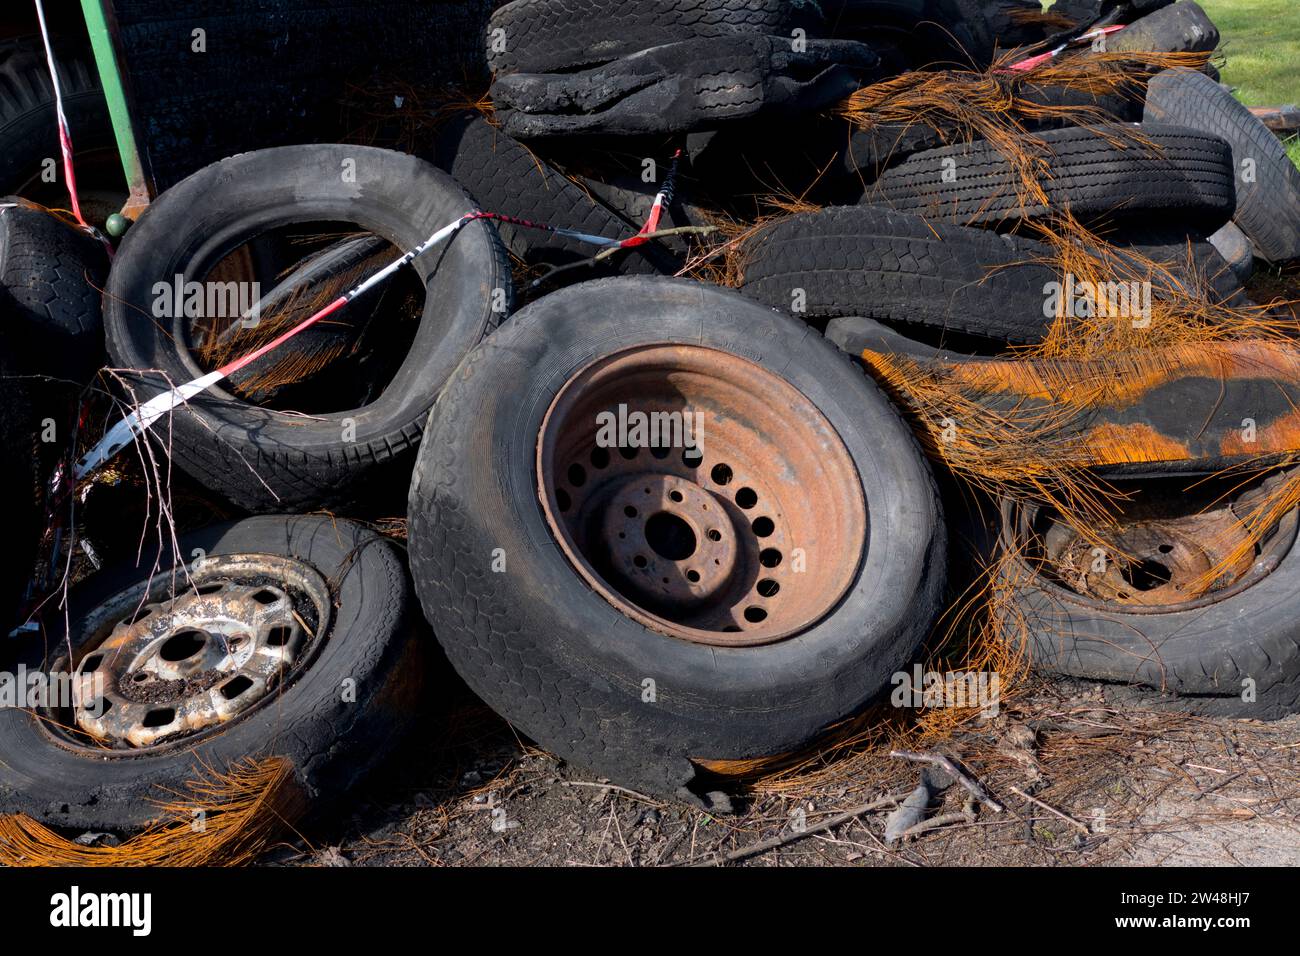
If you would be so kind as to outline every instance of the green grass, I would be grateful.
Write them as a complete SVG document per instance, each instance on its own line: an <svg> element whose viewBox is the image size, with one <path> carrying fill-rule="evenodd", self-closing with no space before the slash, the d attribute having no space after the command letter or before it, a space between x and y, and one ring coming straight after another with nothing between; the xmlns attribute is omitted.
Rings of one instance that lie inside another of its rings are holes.
<svg viewBox="0 0 1300 956"><path fill-rule="evenodd" d="M1226 62L1221 71L1223 82L1235 88L1237 97L1248 106L1300 105L1300 9L1295 0L1198 0L1219 30L1221 38L1219 52ZM1294 162L1300 167L1300 137L1291 137L1287 143L1288 152Z"/></svg>

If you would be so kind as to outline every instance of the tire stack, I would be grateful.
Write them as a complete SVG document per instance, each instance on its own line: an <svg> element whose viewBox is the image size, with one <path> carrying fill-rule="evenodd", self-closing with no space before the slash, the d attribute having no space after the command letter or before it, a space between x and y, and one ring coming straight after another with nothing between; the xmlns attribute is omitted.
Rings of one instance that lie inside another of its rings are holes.
<svg viewBox="0 0 1300 956"><path fill-rule="evenodd" d="M425 156L353 144L290 145L240 154L201 169L155 198L108 260L99 242L24 199L0 203L0 294L7 440L31 444L42 418L87 422L80 408L56 408L23 373L85 385L107 364L108 420L194 380L207 383L154 423L131 468L173 468L221 520L117 552L118 564L85 576L46 639L18 642L14 664L105 679L104 690L58 713L0 713L0 808L73 828L134 830L153 822L146 792L253 753L282 755L321 808L382 759L411 721L430 637L464 682L516 728L556 754L630 788L725 812L726 784L705 768L797 751L868 706L917 659L952 598L944 486L900 409L854 359L866 350L966 366L1043 342L1055 320L1043 302L1060 269L1043 232L1064 214L1100 235L1110 264L1161 263L1159 294L1239 307L1255 260L1281 265L1300 257L1300 176L1262 125L1202 71L1159 72L1135 100L1007 79L1037 107L1088 107L1088 126L1056 118L1029 124L1042 192L1026 201L1021 167L993 142L971 139L955 124L854 126L833 108L861 86L910 71L992 70L1114 23L1114 50L1211 50L1218 37L1191 0L1061 0L1047 17L1036 0L642 0L512 0L493 13L486 35L491 105L444 111ZM1205 527L1232 528L1259 490L1237 491L1217 510L1170 502L1165 473L1132 477L1131 555L1083 579L1057 573L1083 546L1047 507L1006 500L993 534L1016 560L1007 586L1027 628L1015 635L1042 671L1156 687L1202 713L1276 717L1296 709L1300 651L1287 600L1296 514L1283 518L1237 577L1189 603L1174 593L1215 552L1201 541ZM3 610L17 609L43 521L37 504L17 516ZM717 265L714 229L730 227L730 288L679 277ZM15 497L54 471L39 455L5 476ZM433 235L443 236L381 285L348 291ZM404 517L408 553L366 522ZM210 316L213 289L232 293L240 308ZM327 306L328 316L287 338L282 333ZM785 215L760 202L783 192ZM1260 692L1242 707L1243 680Z"/></svg>

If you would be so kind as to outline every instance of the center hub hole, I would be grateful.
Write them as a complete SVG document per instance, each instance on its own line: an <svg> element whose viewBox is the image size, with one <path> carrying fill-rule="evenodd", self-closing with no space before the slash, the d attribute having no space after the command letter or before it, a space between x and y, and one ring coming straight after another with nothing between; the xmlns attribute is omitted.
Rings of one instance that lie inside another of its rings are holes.
<svg viewBox="0 0 1300 956"><path fill-rule="evenodd" d="M203 649L206 643L206 636L198 631L188 630L176 633L167 639L159 649L159 654L162 659L169 662L177 662L185 660L193 656Z"/></svg>
<svg viewBox="0 0 1300 956"><path fill-rule="evenodd" d="M684 519L667 512L659 512L648 518L645 527L645 534L648 545L660 556L671 561L679 561L689 557L696 551L697 539L691 527Z"/></svg>
<svg viewBox="0 0 1300 956"><path fill-rule="evenodd" d="M1163 565L1153 560L1145 560L1138 563L1126 565L1121 571L1122 577L1138 591L1149 591L1166 584L1171 581L1171 572Z"/></svg>

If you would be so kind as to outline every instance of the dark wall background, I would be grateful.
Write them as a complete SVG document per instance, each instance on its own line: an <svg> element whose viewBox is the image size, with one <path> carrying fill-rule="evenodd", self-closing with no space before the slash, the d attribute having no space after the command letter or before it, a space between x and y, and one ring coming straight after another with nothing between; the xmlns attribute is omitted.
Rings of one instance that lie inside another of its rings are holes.
<svg viewBox="0 0 1300 956"><path fill-rule="evenodd" d="M431 83L486 79L482 40L489 12L505 0L381 0L365 4L340 0L112 0L112 11L137 133L145 153L146 167L159 191L215 160L246 150L293 143L331 141L347 135L341 101L348 83L360 83L379 75ZM206 52L193 51L193 30L204 29Z"/></svg>

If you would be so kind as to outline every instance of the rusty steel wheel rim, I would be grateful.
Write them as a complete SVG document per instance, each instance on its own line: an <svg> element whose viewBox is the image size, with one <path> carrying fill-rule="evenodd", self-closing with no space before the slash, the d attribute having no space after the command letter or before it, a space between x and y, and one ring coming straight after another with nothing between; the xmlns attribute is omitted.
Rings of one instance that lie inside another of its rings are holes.
<svg viewBox="0 0 1300 956"><path fill-rule="evenodd" d="M1076 599L1098 606L1121 607L1136 613L1191 609L1216 602L1245 589L1271 572L1296 540L1298 517L1295 509L1281 519L1255 547L1227 565L1208 591L1197 596L1191 585L1228 558L1249 538L1245 520L1253 504L1278 480L1272 479L1207 509L1186 514L1170 514L1166 510L1140 507L1123 517L1106 538L1111 546L1099 558L1097 546L1038 504L1014 507L1013 534L1027 549L1025 556L1045 573L1047 580Z"/></svg>
<svg viewBox="0 0 1300 956"><path fill-rule="evenodd" d="M170 578L155 581L148 594L143 584L124 590L97 607L88 618L89 639L77 649L71 679L73 700L70 714L50 714L46 723L64 744L132 754L173 746L190 745L256 710L284 688L315 654L331 612L328 586L316 571L300 561L274 554L206 556L173 594L157 592Z"/></svg>
<svg viewBox="0 0 1300 956"><path fill-rule="evenodd" d="M566 558L590 586L623 614L658 632L695 643L720 646L754 646L787 639L815 624L836 605L854 581L865 547L868 516L859 476L845 445L824 415L787 381L747 359L702 346L659 344L631 348L598 360L571 377L556 395L540 426L535 463L539 498L549 527Z"/></svg>

